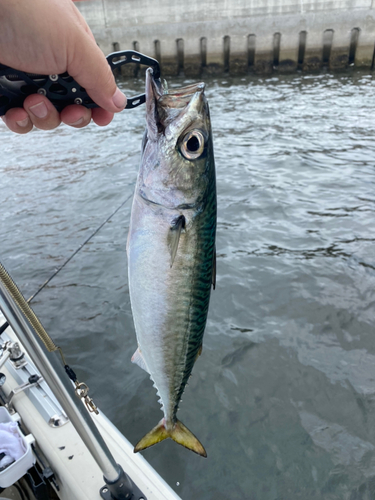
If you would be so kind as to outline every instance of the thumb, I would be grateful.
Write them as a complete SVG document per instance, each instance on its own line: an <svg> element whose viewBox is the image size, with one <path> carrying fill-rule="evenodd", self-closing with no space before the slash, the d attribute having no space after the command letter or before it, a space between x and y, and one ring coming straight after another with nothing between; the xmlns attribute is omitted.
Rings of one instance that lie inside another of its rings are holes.
<svg viewBox="0 0 375 500"><path fill-rule="evenodd" d="M75 41L72 52L73 56L68 55L67 71L77 82L81 86L85 88L88 94L98 106L110 112L114 113L123 110L126 105L126 97L117 86L111 69L104 55L90 34L84 31L80 31L79 36Z"/></svg>

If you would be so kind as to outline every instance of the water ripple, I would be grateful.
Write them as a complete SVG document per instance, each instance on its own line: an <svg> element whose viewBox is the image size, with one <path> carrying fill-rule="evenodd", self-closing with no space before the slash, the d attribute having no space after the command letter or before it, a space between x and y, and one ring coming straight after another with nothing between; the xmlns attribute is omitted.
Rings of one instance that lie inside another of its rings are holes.
<svg viewBox="0 0 375 500"><path fill-rule="evenodd" d="M375 99L375 81L372 74L354 71L350 73L216 79L206 80L212 120L218 185L217 290L213 293L202 357L198 360L181 406L181 418L205 444L210 458L204 463L169 441L147 451L144 455L173 487L179 481L178 492L184 500L221 498L262 500L326 498L330 500L370 499L375 477L375 337L373 333L375 303L374 196L375 172L375 123L372 110ZM35 131L25 136L14 136L0 123L2 195L0 217L1 257L26 295L32 294L134 189L144 122L144 108L119 113L109 127L74 130L64 126L50 132ZM34 305L47 329L65 349L70 362L93 390L100 406L133 443L161 418L157 397L146 375L129 362L136 346L128 292L125 249L130 210L130 201L40 294ZM121 85L131 96L140 91L143 81L135 80ZM171 86L179 86L183 80L175 80Z"/></svg>

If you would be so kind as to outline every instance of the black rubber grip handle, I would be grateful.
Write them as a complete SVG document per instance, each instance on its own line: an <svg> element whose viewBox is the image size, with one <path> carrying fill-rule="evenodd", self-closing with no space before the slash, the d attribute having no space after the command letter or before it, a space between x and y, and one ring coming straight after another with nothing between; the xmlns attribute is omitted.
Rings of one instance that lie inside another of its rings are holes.
<svg viewBox="0 0 375 500"><path fill-rule="evenodd" d="M10 108L22 107L26 96L36 93L44 95L50 100L59 112L67 106L73 104L80 104L88 108L94 108L98 106L88 95L85 89L83 88L67 73L59 75L42 75L27 73L0 64L0 116L4 115ZM132 63L146 65L153 68L154 78L159 80L160 76L160 67L158 61L145 55L131 50L111 53L106 57L112 71L126 64ZM125 109L129 109L139 106L145 102L145 94L140 94L127 99L127 104Z"/></svg>

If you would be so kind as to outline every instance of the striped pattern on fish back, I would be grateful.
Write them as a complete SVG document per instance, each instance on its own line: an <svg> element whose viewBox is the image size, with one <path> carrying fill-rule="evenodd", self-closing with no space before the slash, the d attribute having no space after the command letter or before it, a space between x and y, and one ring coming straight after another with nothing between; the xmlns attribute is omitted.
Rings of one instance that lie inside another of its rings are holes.
<svg viewBox="0 0 375 500"><path fill-rule="evenodd" d="M216 222L216 185L214 168L212 168L210 174L210 180L208 184L205 196L205 207L202 213L196 217L195 225L195 229L199 235L195 261L194 266L194 274L195 278L193 288L192 299L190 308L189 329L185 365L180 384L174 400L175 401L173 415L176 415L181 398L197 357L201 345L207 318L212 280L213 263L215 248ZM211 160L213 164L213 154Z"/></svg>

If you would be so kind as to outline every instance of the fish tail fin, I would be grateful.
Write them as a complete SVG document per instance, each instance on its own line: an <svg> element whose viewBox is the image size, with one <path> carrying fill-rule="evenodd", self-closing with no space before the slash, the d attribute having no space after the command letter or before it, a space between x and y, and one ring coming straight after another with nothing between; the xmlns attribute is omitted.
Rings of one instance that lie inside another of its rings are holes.
<svg viewBox="0 0 375 500"><path fill-rule="evenodd" d="M207 453L203 446L193 433L180 421L176 419L176 422L171 431L169 437L179 444L204 457L207 457Z"/></svg>
<svg viewBox="0 0 375 500"><path fill-rule="evenodd" d="M162 419L156 427L155 427L140 440L136 445L134 449L134 453L138 452L162 441L167 438L170 438L179 444L204 457L208 456L203 446L200 442L186 426L181 421L177 420L170 429L166 428L164 419Z"/></svg>
<svg viewBox="0 0 375 500"><path fill-rule="evenodd" d="M134 448L134 453L136 453L160 442L169 437L169 436L164 424L164 419L162 419L157 426L156 426L139 441Z"/></svg>

